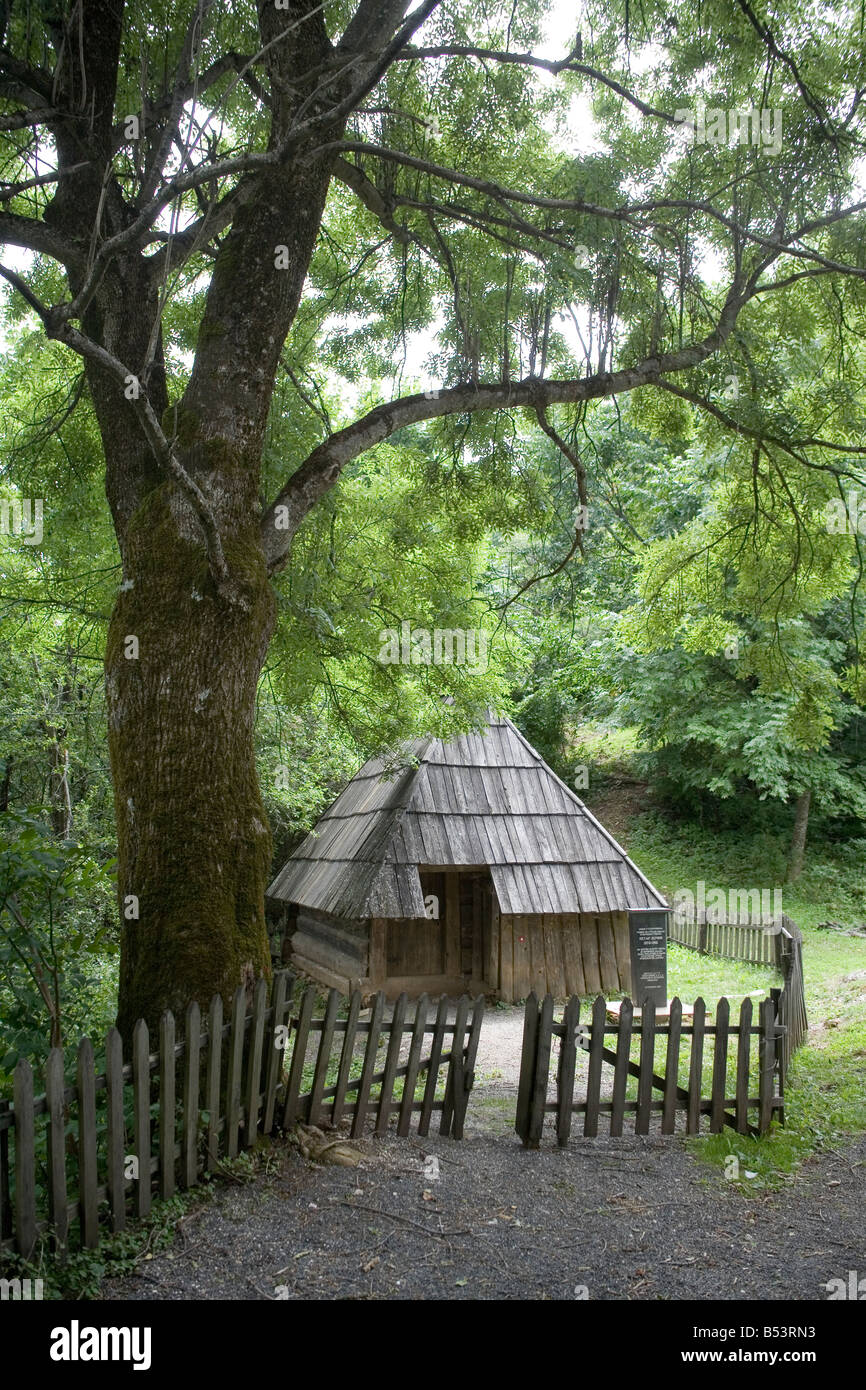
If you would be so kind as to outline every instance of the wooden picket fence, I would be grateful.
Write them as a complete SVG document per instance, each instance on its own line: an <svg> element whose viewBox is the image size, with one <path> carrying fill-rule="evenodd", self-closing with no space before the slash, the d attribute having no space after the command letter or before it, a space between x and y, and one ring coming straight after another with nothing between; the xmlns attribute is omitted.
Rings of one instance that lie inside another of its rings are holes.
<svg viewBox="0 0 866 1390"><path fill-rule="evenodd" d="M710 1134L721 1132L727 1125L742 1134L765 1134L774 1117L784 1124L784 1088L791 1057L807 1034L802 957L802 936L796 924L785 916L771 935L762 927L710 923L701 950L714 950L717 942L738 959L753 960L765 941L773 942L772 962L782 972L783 988L772 988L753 1019L753 1000L745 998L735 1021L727 998L719 999L713 1020L708 1022L705 1000L697 998L690 1015L676 998L660 1019L653 1003L636 1011L628 998L613 1018L604 997L595 998L588 1024L580 1025L580 999L570 998L560 1019L555 1020L553 999L548 995L540 1002L533 993L527 1000L515 1129L527 1147L539 1146L546 1114L555 1114L558 1143L567 1144L575 1114L583 1114L583 1135L597 1137L601 1115L609 1121L604 1131L613 1138L623 1134L625 1116L633 1117L633 1133L649 1134L652 1120L660 1120L660 1133L675 1134L678 1114L686 1134L699 1134L705 1116ZM555 1038L559 1047L553 1099L549 1099L551 1059ZM704 1060L708 1038L712 1043L709 1077L705 1073ZM663 1063L657 1063L657 1039L665 1039ZM585 1074L577 1066L579 1053L588 1053ZM686 1043L687 1060L681 1076L681 1053Z"/></svg>
<svg viewBox="0 0 866 1390"><path fill-rule="evenodd" d="M775 966L782 976L784 983L778 1006L778 1022L782 1033L781 1052L783 1065L782 1082L794 1051L801 1045L808 1031L802 961L802 934L798 926L787 914L781 913L771 922L756 921L730 923L708 920L704 911L696 915L696 921L677 921L675 915L669 922L668 939L704 954L711 954L755 964L769 964Z"/></svg>
<svg viewBox="0 0 866 1390"><path fill-rule="evenodd" d="M799 931L784 913L772 920L764 921L759 913L753 915L743 914L748 919L735 922L717 921L703 909L695 913L694 920L680 920L674 912L669 920L668 936L670 940L704 954L711 954L755 964L780 965L780 936L783 929Z"/></svg>
<svg viewBox="0 0 866 1390"><path fill-rule="evenodd" d="M742 1133L763 1133L781 1104L776 1072L776 1006L772 997L761 1002L758 1023L753 1025L751 999L743 1000L738 1021L732 1023L728 999L719 1000L713 1022L708 1023L705 1000L695 1000L692 1022L684 1024L681 1000L671 1000L669 1021L658 1021L653 1004L637 1012L626 998L617 1019L608 1016L608 1004L602 996L596 997L588 1024L580 1024L580 999L571 997L560 1020L554 1019L554 1001L548 994L540 1003L534 994L526 1001L523 1048L515 1129L527 1147L538 1147L546 1114L555 1114L558 1143L567 1144L575 1114L583 1114L583 1136L598 1137L600 1115L610 1120L603 1132L614 1138L623 1135L625 1116L633 1117L633 1134L649 1134L652 1117L660 1117L662 1135L676 1133L678 1112L684 1117L685 1133L699 1134L702 1116L709 1116L709 1132L720 1132L726 1124ZM758 1095L750 1094L752 1040L758 1038ZM734 1095L729 1096L728 1055L731 1038L737 1043ZM549 1100L551 1060L555 1038L559 1041L554 1098ZM711 1082L708 1087L704 1074L704 1052L707 1038L713 1041ZM588 1053L588 1065L575 1093L578 1054ZM657 1070L656 1041L666 1039L664 1064ZM687 1042L687 1076L680 1085L681 1050ZM637 1080L633 1098L626 1096L630 1079ZM639 1041L638 1057L633 1058L633 1040ZM609 1036L615 1040L612 1047L604 1045Z"/></svg>
<svg viewBox="0 0 866 1390"><path fill-rule="evenodd" d="M361 1135L368 1120L381 1135L396 1116L397 1134L407 1135L414 1117L419 1135L427 1135L434 1112L440 1114L440 1134L461 1138L484 1010L484 998L459 1000L451 1023L446 999L431 1020L429 999L422 997L408 1022L406 995L399 997L388 1020L384 995L376 995L369 1019L361 1019L362 999L357 991L348 1000L346 1017L338 1017L344 997L331 989L323 1018L313 1018L318 989L308 985L295 1007L292 975L277 972L270 995L264 980L257 983L250 1013L242 987L235 993L229 1021L224 1022L222 998L212 999L204 1031L198 1003L189 1004L180 1041L171 1012L161 1018L157 1050L151 1053L148 1026L141 1019L134 1028L131 1060L124 1062L120 1034L112 1028L105 1038L105 1073L96 1075L92 1040L82 1038L77 1051L75 1084L66 1084L62 1049L52 1049L44 1071L45 1094L35 1096L33 1069L24 1058L15 1066L13 1099L0 1101L0 1246L30 1257L41 1235L62 1252L77 1222L82 1247L96 1247L102 1226L123 1230L129 1216L145 1217L154 1197L171 1198L177 1187L190 1188L259 1139L301 1121L334 1127L351 1119L351 1136Z"/></svg>

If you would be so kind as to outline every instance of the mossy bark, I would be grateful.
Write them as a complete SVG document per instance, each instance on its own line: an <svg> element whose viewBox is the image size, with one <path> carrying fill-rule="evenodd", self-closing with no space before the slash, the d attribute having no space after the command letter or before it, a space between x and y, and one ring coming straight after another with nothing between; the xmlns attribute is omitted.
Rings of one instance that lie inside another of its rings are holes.
<svg viewBox="0 0 866 1390"><path fill-rule="evenodd" d="M206 1006L214 992L228 999L239 983L249 987L270 969L264 914L264 890L270 865L270 833L257 782L253 738L257 684L274 621L274 604L255 524L236 529L225 550L235 585L232 602L221 596L209 573L205 550L188 506L169 482L150 493L132 519L126 537L125 581L111 620L106 660L110 750L117 820L122 943L118 1026L127 1040L139 1016L154 1028L163 1009L170 1006L180 1018L190 999Z"/></svg>
<svg viewBox="0 0 866 1390"><path fill-rule="evenodd" d="M361 6L335 48L318 0L254 7L260 31L256 67L269 96L261 102L271 160L241 173L229 194L223 182L198 190L210 203L194 237L181 232L159 250L139 219L152 194L112 176L124 28L122 4L97 0L84 5L73 53L58 56L47 120L60 171L43 219L53 241L62 238L71 301L80 300L87 381L105 452L107 493L123 565L123 583L110 624L106 658L109 747L116 802L122 943L118 1024L128 1040L137 1017L154 1027L167 1006L180 1016L193 997L205 1006L215 991L228 998L240 982L248 985L270 969L263 906L271 839L256 779L253 732L258 679L274 624L275 603L267 578L259 491L262 451L276 375L316 246L338 142L365 81L377 83L379 58L404 20L399 0ZM170 406L162 340L163 292L190 255L214 254L192 369L180 401ZM147 177L163 188L170 172L148 162ZM295 510L298 518L316 502L312 489Z"/></svg>

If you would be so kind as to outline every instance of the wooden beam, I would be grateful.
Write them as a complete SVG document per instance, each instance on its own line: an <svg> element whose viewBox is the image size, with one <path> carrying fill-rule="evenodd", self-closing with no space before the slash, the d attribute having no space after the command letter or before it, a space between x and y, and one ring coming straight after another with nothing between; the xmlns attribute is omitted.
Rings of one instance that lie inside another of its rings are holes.
<svg viewBox="0 0 866 1390"><path fill-rule="evenodd" d="M376 991L381 987L387 975L386 933L388 923L383 919L374 917L370 921L369 946L369 968L368 972L371 988Z"/></svg>

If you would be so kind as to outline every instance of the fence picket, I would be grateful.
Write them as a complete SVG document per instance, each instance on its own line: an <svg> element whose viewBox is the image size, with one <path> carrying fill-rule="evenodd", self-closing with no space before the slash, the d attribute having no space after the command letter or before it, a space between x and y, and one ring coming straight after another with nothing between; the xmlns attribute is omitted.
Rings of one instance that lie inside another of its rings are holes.
<svg viewBox="0 0 866 1390"><path fill-rule="evenodd" d="M184 1188L188 1189L196 1185L198 1174L198 1131L200 1088L201 1048L201 1013L199 1003L194 1000L188 1005L184 1022L185 1038L182 1091L182 1111L183 1117L181 1163L181 1180Z"/></svg>
<svg viewBox="0 0 866 1390"><path fill-rule="evenodd" d="M226 1082L226 1152L229 1159L237 1158L239 1144L241 1094L245 1023L245 991L243 986L238 986L233 996Z"/></svg>
<svg viewBox="0 0 866 1390"><path fill-rule="evenodd" d="M262 1125L262 1133L269 1136L273 1130L277 1091L282 1074L285 1049L281 1045L287 1035L281 1031L285 1026L285 1017L288 977L287 971L281 970L275 974L273 990L273 1008L271 1027L266 1045L266 1075L264 1111Z"/></svg>
<svg viewBox="0 0 866 1390"><path fill-rule="evenodd" d="M586 1107L584 1114L584 1136L596 1138L598 1130L602 1052L604 1044L604 1029L606 1014L606 1002L599 994L594 1001L592 1010L590 1051L587 1075Z"/></svg>
<svg viewBox="0 0 866 1390"><path fill-rule="evenodd" d="M397 1134L406 1137L409 1133L415 1088L428 1013L429 997L425 992L417 1002L416 1005L402 1099L399 1113Z"/></svg>
<svg viewBox="0 0 866 1390"><path fill-rule="evenodd" d="M282 1129L287 1130L296 1122L308 1040L316 992L315 986L309 985L305 990L302 998L293 1050L292 1059L286 1090L282 1121Z"/></svg>
<svg viewBox="0 0 866 1390"><path fill-rule="evenodd" d="M19 1250L25 1260L30 1258L36 1243L35 1145L33 1072L30 1063L21 1057L16 1064L13 1075L13 1096L15 1127L15 1181L14 1212Z"/></svg>
<svg viewBox="0 0 866 1390"><path fill-rule="evenodd" d="M573 1099L576 1064L576 1034L580 1018L580 1000L575 995L568 999L563 1017L563 1034L560 1051L558 1083L557 1139L560 1146L567 1144L571 1129L573 1114Z"/></svg>
<svg viewBox="0 0 866 1390"><path fill-rule="evenodd" d="M703 1052L706 1009L705 1001L698 997L694 1006L687 1118L686 1133L691 1134L699 1134L700 1128Z"/></svg>
<svg viewBox="0 0 866 1390"><path fill-rule="evenodd" d="M12 1235L14 1229L12 1208L9 1148L10 1128L3 1126L0 1130L0 1240L5 1240ZM11 1099L3 1098L0 1102L0 1117L7 1116L12 1112L13 1107Z"/></svg>
<svg viewBox="0 0 866 1390"><path fill-rule="evenodd" d="M418 1128L419 1137L424 1137L428 1135L435 1095L447 1022L448 1000L443 996L439 1002L432 1040L424 1094Z"/></svg>
<svg viewBox="0 0 866 1390"><path fill-rule="evenodd" d="M642 1005L641 1016L640 1072L638 1080L635 1134L648 1135L652 1094L656 1020L656 1007L654 1001L645 999Z"/></svg>
<svg viewBox="0 0 866 1390"><path fill-rule="evenodd" d="M219 1129L221 1106L221 1095L223 1004L221 996L214 994L209 1005L208 1028L208 1046L206 1092L206 1104L208 1119L206 1166L208 1172L215 1171L219 1162Z"/></svg>
<svg viewBox="0 0 866 1390"><path fill-rule="evenodd" d="M48 1204L55 1248L62 1250L66 1247L68 1236L68 1204L65 1157L65 1137L63 1049L55 1046L49 1053L45 1069L46 1104L48 1117L47 1150Z"/></svg>
<svg viewBox="0 0 866 1390"><path fill-rule="evenodd" d="M175 1189L176 1064L175 1051L176 1030L174 1016L171 1011L167 1011L161 1016L159 1028L159 1132L158 1141L159 1163L159 1192L163 1201L173 1196Z"/></svg>
<svg viewBox="0 0 866 1390"><path fill-rule="evenodd" d="M525 1001L521 1060L516 1110L515 1129L525 1145L528 1137L530 1106L532 1093L539 1024L539 1010L537 996L531 991Z"/></svg>
<svg viewBox="0 0 866 1390"><path fill-rule="evenodd" d="M331 1115L331 1124L336 1127L341 1119L345 1104L348 1083L354 1058L354 1052L358 1021L361 1005L361 995L359 990L354 990L351 996L347 1018Z"/></svg>
<svg viewBox="0 0 866 1390"><path fill-rule="evenodd" d="M375 998L371 1015L370 1026L359 1085L351 1133L352 1137L357 1137L362 1131L367 1108L378 1049L378 1041L385 1004L384 992L379 991Z"/></svg>
<svg viewBox="0 0 866 1390"><path fill-rule="evenodd" d="M246 1067L246 1084L244 1114L243 1147L247 1149L253 1146L257 1138L261 1095L262 1056L264 1036L265 1016L267 1009L267 982L263 979L258 979L254 990L252 1018L250 1024L250 1039Z"/></svg>
<svg viewBox="0 0 866 1390"><path fill-rule="evenodd" d="M86 1037L81 1040L77 1053L78 1143L79 1197L79 1217L82 1247L90 1249L95 1248L99 1242L98 1223L96 1117L94 1056L91 1040Z"/></svg>
<svg viewBox="0 0 866 1390"><path fill-rule="evenodd" d="M335 989L330 989L319 1045L308 1109L308 1122L313 1125L319 1124L319 1113L322 1103L322 1095L327 1079L327 1074L340 999L340 993Z"/></svg>
<svg viewBox="0 0 866 1390"><path fill-rule="evenodd" d="M120 1032L113 1026L107 1033L105 1042L106 1060L107 1122L107 1182L112 1232L116 1233L125 1229L126 1221L125 1161L126 1139L124 1113L124 1088L122 1042Z"/></svg>
<svg viewBox="0 0 866 1390"><path fill-rule="evenodd" d="M748 1103L749 1095L751 1026L752 1022L752 1000L748 996L742 1001L739 1018L735 1108L736 1131L743 1134L748 1133Z"/></svg>
<svg viewBox="0 0 866 1390"><path fill-rule="evenodd" d="M527 1143L527 1147L538 1148L542 1135L548 1084L552 1046L553 1000L552 995L547 993L542 1001L539 1023L535 1067L530 1102Z"/></svg>
<svg viewBox="0 0 866 1390"><path fill-rule="evenodd" d="M724 997L717 1002L715 1014L715 1029L712 1072L711 1095L710 1133L720 1133L724 1127L726 1089L729 1016L729 1000Z"/></svg>
<svg viewBox="0 0 866 1390"><path fill-rule="evenodd" d="M624 998L620 1009L610 1117L610 1128L609 1132L612 1137L622 1136L625 1100L633 1021L633 1005L630 999Z"/></svg>
<svg viewBox="0 0 866 1390"><path fill-rule="evenodd" d="M474 1069L484 1012L484 996L480 995L474 1000L471 1026L468 1034L461 1076L461 1089L454 1092L454 1110L452 1130L452 1137L458 1140L463 1138L465 1118L470 1090L474 1082ZM462 1047L462 1038L459 1045Z"/></svg>
<svg viewBox="0 0 866 1390"><path fill-rule="evenodd" d="M440 1135L451 1135L456 1093L461 1095L464 1082L463 1051L463 1040L468 1016L469 1002L468 996L464 995L459 998L456 1011L454 1028L440 1124Z"/></svg>
<svg viewBox="0 0 866 1390"><path fill-rule="evenodd" d="M769 1129L773 1111L775 1059L776 1054L775 1015L774 1002L771 998L762 1001L760 1006L759 1073L759 1127L762 1133Z"/></svg>
<svg viewBox="0 0 866 1390"><path fill-rule="evenodd" d="M151 1145L150 1100L149 1032L146 1022L140 1018L133 1029L133 1068L134 1154L137 1166L135 1211L138 1217L148 1216L151 1208Z"/></svg>
<svg viewBox="0 0 866 1390"><path fill-rule="evenodd" d="M665 1075L665 1082L663 1094L662 1127L662 1134L675 1134L675 1117L679 1071L679 1062L681 1042L682 1004L678 996L670 1002L669 1029L666 1052Z"/></svg>

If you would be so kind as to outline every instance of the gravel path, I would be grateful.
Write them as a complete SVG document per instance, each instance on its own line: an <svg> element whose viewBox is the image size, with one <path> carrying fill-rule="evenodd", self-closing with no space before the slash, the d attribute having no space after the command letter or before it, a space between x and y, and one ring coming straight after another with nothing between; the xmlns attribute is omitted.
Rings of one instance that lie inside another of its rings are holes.
<svg viewBox="0 0 866 1390"><path fill-rule="evenodd" d="M574 1139L561 1150L548 1130L539 1152L524 1152L512 1129L520 1040L506 1011L493 1011L502 1035L486 1032L463 1140L367 1138L360 1166L348 1168L311 1164L288 1144L277 1147L272 1172L243 1187L226 1187L187 1217L173 1249L142 1264L136 1275L104 1284L103 1298L132 1300L385 1299L824 1299L827 1280L866 1270L866 1137L812 1161L778 1193L754 1196L725 1181L720 1171L692 1159L679 1138Z"/></svg>

